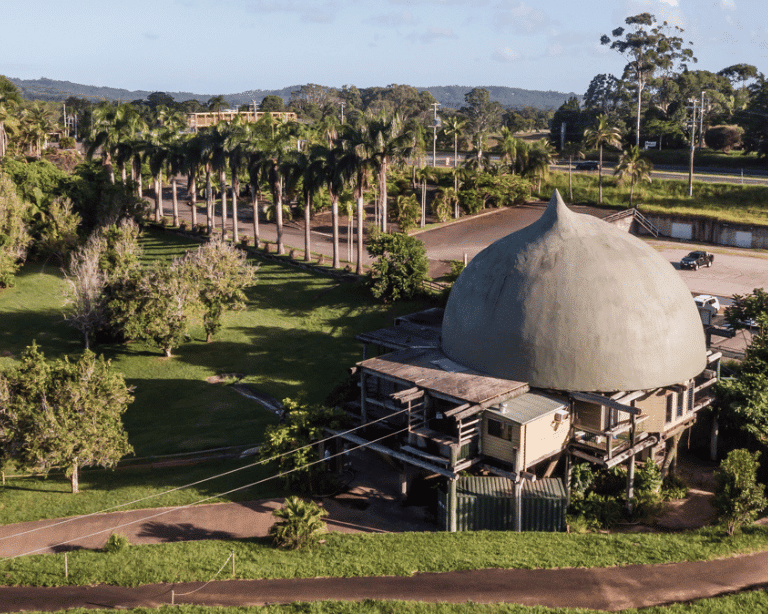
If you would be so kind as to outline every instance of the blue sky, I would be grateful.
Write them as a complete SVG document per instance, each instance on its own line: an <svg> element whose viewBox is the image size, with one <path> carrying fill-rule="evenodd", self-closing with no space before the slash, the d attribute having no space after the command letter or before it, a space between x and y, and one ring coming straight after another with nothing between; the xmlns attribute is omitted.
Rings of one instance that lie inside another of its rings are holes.
<svg viewBox="0 0 768 614"><path fill-rule="evenodd" d="M311 83L337 87L347 84L368 87L398 83L424 87L434 85L508 86L529 89L584 93L593 75L607 71L620 76L624 63L620 55L598 44L601 34L608 34L628 16L646 11L683 28L699 60L697 67L715 72L734 63L750 63L768 75L768 7L765 0L550 0L545 3L515 0L132 0L1 0L0 74L18 78L47 78L133 90L180 91L214 95Z"/></svg>

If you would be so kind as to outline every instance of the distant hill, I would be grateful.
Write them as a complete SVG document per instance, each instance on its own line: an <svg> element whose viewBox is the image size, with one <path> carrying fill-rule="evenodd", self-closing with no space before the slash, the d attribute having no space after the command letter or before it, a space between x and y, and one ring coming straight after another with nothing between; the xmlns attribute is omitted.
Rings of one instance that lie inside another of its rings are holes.
<svg viewBox="0 0 768 614"><path fill-rule="evenodd" d="M137 90L133 91L116 88L85 85L43 78L32 80L24 80L9 77L9 80L18 86L24 98L35 100L63 101L71 96L96 101L104 100L126 102L145 99L152 91ZM581 95L551 91L540 91L501 86L479 86L489 91L491 100L500 102L504 107L521 108L529 106L541 109L556 109L571 96L581 99ZM254 89L239 93L223 95L227 102L234 106L259 102L268 95L281 96L287 103L292 93L302 86L295 85L275 90ZM476 86L442 86L416 87L420 91L428 90L443 107L458 108L465 104L464 96ZM189 92L165 92L179 102L195 99L203 103L216 94L201 95Z"/></svg>

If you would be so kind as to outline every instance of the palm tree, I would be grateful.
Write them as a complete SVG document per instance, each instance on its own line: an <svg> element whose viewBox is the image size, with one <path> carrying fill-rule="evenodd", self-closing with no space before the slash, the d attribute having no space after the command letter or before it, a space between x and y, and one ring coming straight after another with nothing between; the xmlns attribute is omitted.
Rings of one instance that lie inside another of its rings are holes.
<svg viewBox="0 0 768 614"><path fill-rule="evenodd" d="M324 148L323 152L321 171L323 180L328 190L331 201L332 215L332 239L333 247L332 268L340 268L339 247L339 198L347 180L347 176L341 162L343 151L340 147L333 147L331 148Z"/></svg>
<svg viewBox="0 0 768 614"><path fill-rule="evenodd" d="M7 140L9 129L8 123L15 123L15 118L12 111L21 103L21 98L16 87L9 82L0 87L0 158L4 157L7 150L8 140Z"/></svg>
<svg viewBox="0 0 768 614"><path fill-rule="evenodd" d="M633 205L633 193L635 184L644 181L651 183L651 178L652 164L648 159L643 157L639 146L631 146L628 151L623 152L614 173L618 178L619 182L623 183L629 180L630 184L630 199L629 203L630 209Z"/></svg>
<svg viewBox="0 0 768 614"><path fill-rule="evenodd" d="M599 188L599 196L598 201L601 205L603 201L602 182L603 150L603 145L607 146L621 148L620 134L617 128L610 124L608 116L604 115L597 116L597 122L593 128L588 128L585 132L585 141L588 147L599 148L599 164L598 168Z"/></svg>
<svg viewBox="0 0 768 614"><path fill-rule="evenodd" d="M9 135L14 134L16 126L18 122L13 111L14 106L12 102L2 102L0 99L0 158L4 157L7 153L9 140L8 139Z"/></svg>
<svg viewBox="0 0 768 614"><path fill-rule="evenodd" d="M249 165L252 178L266 177L272 195L274 212L277 229L277 254L284 254L283 231L283 199L284 178L283 173L290 170L290 165L283 165L287 147L293 134L294 126L286 122L275 120L268 113L254 126L254 130L261 136L261 146L259 154L251 157Z"/></svg>
<svg viewBox="0 0 768 614"><path fill-rule="evenodd" d="M29 146L30 152L33 152L36 158L40 159L42 156L43 143L46 139L47 135L54 129L54 124L49 110L44 107L41 103L36 102L33 106L26 110L22 116L22 130Z"/></svg>
<svg viewBox="0 0 768 614"><path fill-rule="evenodd" d="M150 172L153 179L153 189L155 197L155 222L160 222L163 214L162 187L161 177L169 152L168 147L164 140L164 136L162 132L158 130L152 130L146 137L143 147L144 154L149 164Z"/></svg>
<svg viewBox="0 0 768 614"><path fill-rule="evenodd" d="M201 153L200 158L205 168L206 184L206 204L207 226L207 233L212 234L214 229L215 211L213 194L212 177L213 172L219 168L225 161L223 155L223 142L224 138L219 125L201 130Z"/></svg>
<svg viewBox="0 0 768 614"><path fill-rule="evenodd" d="M184 142L179 138L178 133L167 134L167 154L166 158L167 172L168 177L171 183L172 195L173 226L179 227L179 215L178 198L177 175L183 171L185 167L185 152Z"/></svg>
<svg viewBox="0 0 768 614"><path fill-rule="evenodd" d="M554 158L556 152L551 144L547 139L542 139L529 148L528 157L527 174L538 177L538 192L540 192L542 180L547 174Z"/></svg>
<svg viewBox="0 0 768 614"><path fill-rule="evenodd" d="M566 142L562 152L569 160L568 172L569 186L569 198L570 202L573 202L572 178L572 162L574 158L579 159L583 159L585 156L580 143L572 141Z"/></svg>
<svg viewBox="0 0 768 614"><path fill-rule="evenodd" d="M112 162L112 158L121 142L136 135L136 131L138 124L135 117L138 113L133 105L126 103L117 105L107 104L97 106L93 112L91 130L88 140L90 144L87 155L90 159L99 147L102 151L102 165L108 168L111 183L115 183L115 177Z"/></svg>
<svg viewBox="0 0 768 614"><path fill-rule="evenodd" d="M240 173L246 166L250 152L251 143L248 125L241 123L237 117L229 127L226 138L224 147L227 157L232 178L232 195L233 239L236 244L239 240L238 211L238 198L240 190Z"/></svg>
<svg viewBox="0 0 768 614"><path fill-rule="evenodd" d="M382 117L369 119L368 130L373 142L373 155L378 176L379 191L380 195L381 225L382 232L387 232L387 175L390 164L394 161L409 156L413 149L413 136L405 129L402 119L396 114L391 120Z"/></svg>
<svg viewBox="0 0 768 614"><path fill-rule="evenodd" d="M181 143L181 147L183 151L183 165L181 171L187 173L187 192L189 200L189 205L191 209L191 222L193 227L197 225L197 183L196 181L198 172L203 163L203 147L201 133L195 133L185 138Z"/></svg>
<svg viewBox="0 0 768 614"><path fill-rule="evenodd" d="M426 189L428 181L434 181L436 177L433 169L428 167L417 170L417 177L421 184L421 210L420 227L424 228L426 221Z"/></svg>
<svg viewBox="0 0 768 614"><path fill-rule="evenodd" d="M356 274L362 274L363 247L364 206L364 194L369 184L369 175L377 166L376 150L377 136L375 122L369 122L357 127L348 124L343 126L340 135L341 144L346 152L341 161L341 168L353 182L354 197L356 201L356 212L357 222L356 231L357 237Z"/></svg>
<svg viewBox="0 0 768 614"><path fill-rule="evenodd" d="M292 152L291 157L292 162L287 180L287 184L293 189L300 188L303 199L304 217L304 261L311 261L310 229L311 217L313 205L313 197L323 184L324 180L322 173L324 146L315 144L302 151Z"/></svg>
<svg viewBox="0 0 768 614"><path fill-rule="evenodd" d="M503 126L501 130L499 143L499 147L503 162L510 165L516 158L519 140L507 126Z"/></svg>
<svg viewBox="0 0 768 614"><path fill-rule="evenodd" d="M454 149L453 168L457 169L458 149L458 140L463 134L464 129L466 125L466 120L459 119L458 116L454 116L444 121L443 126L443 131L446 136L451 137L452 135L454 142Z"/></svg>
<svg viewBox="0 0 768 614"><path fill-rule="evenodd" d="M217 95L209 99L207 103L207 107L212 113L217 113L219 123L221 120L221 110L229 108L229 103L225 99L223 95Z"/></svg>

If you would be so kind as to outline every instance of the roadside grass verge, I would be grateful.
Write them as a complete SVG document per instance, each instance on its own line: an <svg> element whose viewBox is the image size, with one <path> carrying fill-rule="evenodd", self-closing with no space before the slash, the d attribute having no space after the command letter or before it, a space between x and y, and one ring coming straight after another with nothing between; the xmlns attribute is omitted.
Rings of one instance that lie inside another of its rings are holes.
<svg viewBox="0 0 768 614"><path fill-rule="evenodd" d="M408 576L418 572L427 573L490 568L542 568L597 567L707 560L768 548L768 528L751 526L738 536L728 537L721 531L711 528L679 534L596 534L576 535L545 533L477 532L455 533L350 534L329 533L324 543L310 550L286 551L275 549L267 539L183 542L174 544L136 545L114 554L79 549L68 554L69 579L64 579L63 554L38 555L0 561L0 582L9 585L28 585L35 586L107 584L133 586L141 584L204 581L210 580L221 567L231 551L235 550L237 578L287 578L389 576Z"/></svg>
<svg viewBox="0 0 768 614"><path fill-rule="evenodd" d="M672 180L656 180L652 183L636 184L633 203L644 212L703 217L748 224L768 225L768 186L700 182L694 181L693 197L689 197L687 182ZM572 173L574 202L580 204L595 204L598 200L598 174ZM620 186L611 174L603 175L603 202L605 206L620 209L629 208L629 186ZM568 172L557 171L550 173L539 194L544 199L548 200L556 187L564 198L568 201Z"/></svg>
<svg viewBox="0 0 768 614"><path fill-rule="evenodd" d="M240 445L258 445L266 426L277 422L276 416L225 384L208 384L207 377L225 374L243 374L242 382L281 400L288 397L320 405L334 386L348 377L348 369L362 358L362 347L354 338L358 333L390 325L394 316L423 309L423 303L407 302L387 306L375 303L361 283L346 283L275 262L254 260L259 266L256 285L248 289L246 310L225 313L223 327L210 344L198 322L190 328L190 338L167 360L158 349L144 343L98 344L93 351L104 354L134 389L135 399L124 416L125 427L137 457L148 457ZM0 370L12 367L26 346L35 341L49 360L82 352L81 336L64 322L63 277L58 267L31 262L17 275L15 288L0 290ZM166 474L170 485L195 481L198 469L155 470L148 483L143 478L130 487L129 472L84 472L83 492L75 497L66 494L66 481L54 476L47 480L9 481L5 488L0 487L0 523L73 515L108 507L103 502L115 500L109 484L119 483L126 501L164 489ZM146 262L154 258L172 258L200 244L172 233L146 229L142 236ZM39 504L49 488L56 503ZM24 484L34 484L34 504ZM264 498L272 495L253 491L250 498Z"/></svg>

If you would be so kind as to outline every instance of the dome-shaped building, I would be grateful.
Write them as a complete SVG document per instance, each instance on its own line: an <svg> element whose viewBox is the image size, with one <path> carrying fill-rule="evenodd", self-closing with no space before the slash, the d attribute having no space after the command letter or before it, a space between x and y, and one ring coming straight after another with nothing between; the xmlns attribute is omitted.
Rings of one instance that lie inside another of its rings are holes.
<svg viewBox="0 0 768 614"><path fill-rule="evenodd" d="M468 514L459 515L457 482L462 472L472 470L509 480L518 493L533 477L550 479L563 459L563 484L569 484L569 469L576 458L607 469L627 463L627 502L632 502L635 460L655 459L665 471L673 467L680 438L696 421L698 413L713 402L712 388L719 376L720 352L707 351L702 323L690 292L674 268L641 240L597 218L570 211L556 191L540 220L492 244L475 257L456 281L441 319L436 310L399 317L391 327L357 336L364 345L364 359L358 363L360 397L349 408L364 423L390 430L389 435L369 442L354 434L340 435L356 445L364 445L402 464L401 485L405 493L411 473L419 471L446 477L446 529L456 530ZM520 528L525 503L518 503L515 522L498 525Z"/></svg>
<svg viewBox="0 0 768 614"><path fill-rule="evenodd" d="M702 372L707 362L703 326L690 292L674 268L643 241L595 217L570 211L556 191L542 217L535 223L492 244L474 258L454 285L445 312L442 330L442 350L455 362L496 377L522 381L539 388L581 391L619 391L649 389L687 381Z"/></svg>

